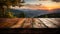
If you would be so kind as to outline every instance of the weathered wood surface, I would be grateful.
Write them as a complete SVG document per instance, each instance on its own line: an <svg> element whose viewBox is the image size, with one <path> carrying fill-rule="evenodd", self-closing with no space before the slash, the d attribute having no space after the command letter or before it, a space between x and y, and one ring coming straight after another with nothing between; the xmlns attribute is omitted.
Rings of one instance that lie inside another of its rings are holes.
<svg viewBox="0 0 60 34"><path fill-rule="evenodd" d="M56 28L60 27L60 18L0 18L0 28Z"/></svg>

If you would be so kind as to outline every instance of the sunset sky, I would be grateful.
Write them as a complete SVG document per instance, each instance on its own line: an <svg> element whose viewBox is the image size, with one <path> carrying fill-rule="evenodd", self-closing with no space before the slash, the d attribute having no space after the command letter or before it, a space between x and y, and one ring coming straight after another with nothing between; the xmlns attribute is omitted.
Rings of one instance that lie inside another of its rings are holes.
<svg viewBox="0 0 60 34"><path fill-rule="evenodd" d="M37 0L25 0L25 4L30 4L37 5L42 4L44 6L49 8L50 9L56 8L60 8L60 2L55 2L51 0L39 0L41 1Z"/></svg>

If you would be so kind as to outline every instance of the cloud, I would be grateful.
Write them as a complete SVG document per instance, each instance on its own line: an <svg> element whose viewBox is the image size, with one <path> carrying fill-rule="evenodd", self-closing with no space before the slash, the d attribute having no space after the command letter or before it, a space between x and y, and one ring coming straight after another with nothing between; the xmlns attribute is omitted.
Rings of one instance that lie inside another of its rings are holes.
<svg viewBox="0 0 60 34"><path fill-rule="evenodd" d="M51 0L54 2L60 2L60 0Z"/></svg>

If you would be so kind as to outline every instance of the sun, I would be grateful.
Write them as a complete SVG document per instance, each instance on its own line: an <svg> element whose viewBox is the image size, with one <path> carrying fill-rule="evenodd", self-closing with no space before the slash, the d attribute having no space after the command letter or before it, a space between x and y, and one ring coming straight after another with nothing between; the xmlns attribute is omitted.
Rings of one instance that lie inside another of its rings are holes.
<svg viewBox="0 0 60 34"><path fill-rule="evenodd" d="M52 8L48 8L48 10L52 10Z"/></svg>
<svg viewBox="0 0 60 34"><path fill-rule="evenodd" d="M50 10L56 9L56 7L52 6L47 6L47 10L52 11Z"/></svg>
<svg viewBox="0 0 60 34"><path fill-rule="evenodd" d="M55 9L60 8L60 6L57 5L53 6L55 5L52 5L48 6L44 6L47 7L48 10L52 10Z"/></svg>

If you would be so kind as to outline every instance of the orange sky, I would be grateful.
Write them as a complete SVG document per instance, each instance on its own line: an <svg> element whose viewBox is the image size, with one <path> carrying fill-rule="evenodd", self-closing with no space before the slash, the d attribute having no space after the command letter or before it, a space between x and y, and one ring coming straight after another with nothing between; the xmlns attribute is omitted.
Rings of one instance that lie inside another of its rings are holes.
<svg viewBox="0 0 60 34"><path fill-rule="evenodd" d="M60 8L60 2L54 2L52 0L45 0L43 1L43 0L39 1L39 0L35 0L35 1L31 0L31 1L27 1L26 4L32 4L31 6L28 6L29 7L29 9L44 9L45 10L57 9L57 8ZM39 4L42 4L42 6L39 6ZM35 5L35 6L32 6L32 5ZM38 6L36 6L38 4ZM33 2L34 2L34 3ZM27 7L27 6L26 6Z"/></svg>
<svg viewBox="0 0 60 34"><path fill-rule="evenodd" d="M42 6L38 5L39 6L35 5L31 5L31 6L23 6L23 9L25 7L25 9L31 9L35 10L39 9L44 10L50 10L60 8L60 6L59 5L55 5L54 7L54 5L50 6L49 4L49 6L45 6L41 5Z"/></svg>

